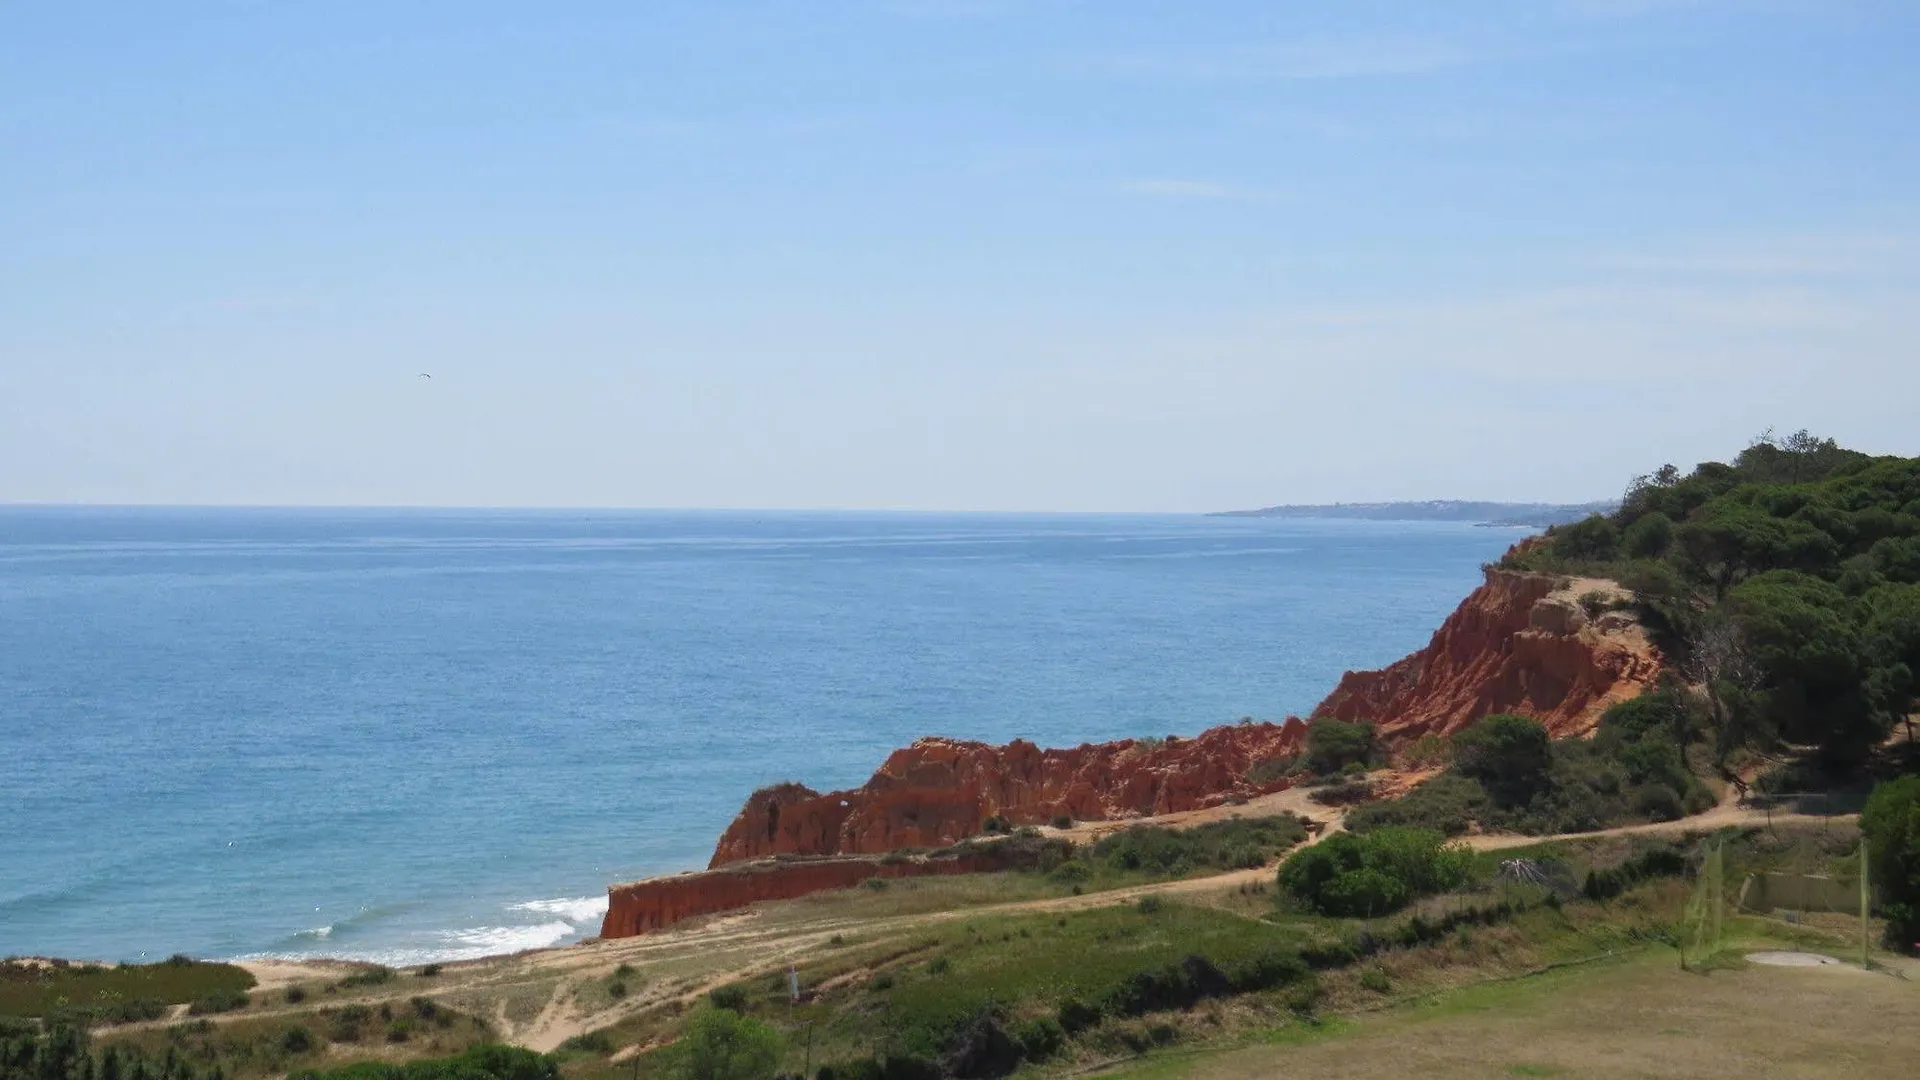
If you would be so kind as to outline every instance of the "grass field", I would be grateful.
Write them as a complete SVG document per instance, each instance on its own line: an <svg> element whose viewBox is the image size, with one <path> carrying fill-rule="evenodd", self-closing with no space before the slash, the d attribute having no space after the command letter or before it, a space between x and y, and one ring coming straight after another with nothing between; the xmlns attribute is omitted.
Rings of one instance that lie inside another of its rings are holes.
<svg viewBox="0 0 1920 1080"><path fill-rule="evenodd" d="M1839 1078L1913 1076L1920 1051L1920 984L1849 968L1744 968L1697 975L1678 971L1668 951L1610 963L1562 970L1536 977L1464 989L1430 1001L1325 1026L1320 1032L1291 1031L1277 1044L1160 1057L1102 1073L1131 1080L1244 1080L1280 1076L1311 1076L1317 1080L1408 1075L1428 1080L1495 1077L1644 1078Z"/></svg>

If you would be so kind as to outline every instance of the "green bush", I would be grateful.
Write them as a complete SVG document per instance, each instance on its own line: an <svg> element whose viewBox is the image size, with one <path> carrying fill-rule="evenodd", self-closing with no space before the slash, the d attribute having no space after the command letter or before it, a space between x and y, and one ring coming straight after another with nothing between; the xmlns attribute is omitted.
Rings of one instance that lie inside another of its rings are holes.
<svg viewBox="0 0 1920 1080"><path fill-rule="evenodd" d="M1103 1018L1099 1008L1074 997L1067 997L1060 1001L1056 1011L1057 1020L1060 1026L1069 1036L1078 1034L1099 1024Z"/></svg>
<svg viewBox="0 0 1920 1080"><path fill-rule="evenodd" d="M1277 949L1266 949L1240 959L1228 967L1228 977L1235 993L1250 993L1274 989L1306 979L1311 976L1311 969L1297 952Z"/></svg>
<svg viewBox="0 0 1920 1080"><path fill-rule="evenodd" d="M1373 759L1375 751L1375 732L1372 725L1329 720L1316 721L1309 726L1305 762L1312 771L1321 775L1332 775L1353 764L1365 765Z"/></svg>
<svg viewBox="0 0 1920 1080"><path fill-rule="evenodd" d="M1062 1025L1053 1017L1038 1017L1021 1023L1014 1030L1013 1037L1027 1060L1035 1062L1045 1061L1059 1053L1065 1043L1066 1033Z"/></svg>
<svg viewBox="0 0 1920 1080"><path fill-rule="evenodd" d="M782 1037L775 1029L730 1009L710 1008L696 1014L676 1046L688 1080L771 1080L779 1066L784 1049Z"/></svg>
<svg viewBox="0 0 1920 1080"><path fill-rule="evenodd" d="M602 1031L594 1031L571 1037L560 1045L560 1052L578 1053L605 1056L614 1052L615 1046L611 1037Z"/></svg>
<svg viewBox="0 0 1920 1080"><path fill-rule="evenodd" d="M1909 776L1877 785L1861 815L1861 828L1867 843L1871 871L1884 897L1882 909L1887 921L1887 944L1904 952L1920 952L1920 776Z"/></svg>
<svg viewBox="0 0 1920 1080"><path fill-rule="evenodd" d="M1402 827L1382 827L1364 835L1340 833L1289 858L1277 874L1280 886L1307 906L1323 914L1350 917L1375 917L1393 912L1412 899L1458 887L1466 882L1471 864L1471 853L1448 845L1445 835L1437 831Z"/></svg>
<svg viewBox="0 0 1920 1080"><path fill-rule="evenodd" d="M249 1003L248 995L242 991L219 991L196 999L189 1004L188 1013L195 1016L222 1013L246 1008Z"/></svg>
<svg viewBox="0 0 1920 1080"><path fill-rule="evenodd" d="M746 988L739 986L727 986L714 989L708 996L711 1006L715 1009L737 1013L745 1013L748 1002Z"/></svg>
<svg viewBox="0 0 1920 1080"><path fill-rule="evenodd" d="M1070 815L1062 814L1053 816L1051 824L1054 828L1063 830L1071 828L1074 823L1073 819Z"/></svg>
<svg viewBox="0 0 1920 1080"><path fill-rule="evenodd" d="M395 973L389 968L381 966L372 966L366 969L347 976L340 980L336 986L342 989L349 989L383 985L389 982L395 977Z"/></svg>
<svg viewBox="0 0 1920 1080"><path fill-rule="evenodd" d="M1531 718L1510 714L1499 714L1484 718L1460 734L1455 740L1455 769L1462 775L1479 782L1494 799L1504 805L1522 804L1547 785L1553 761L1551 738L1544 726Z"/></svg>
<svg viewBox="0 0 1920 1080"><path fill-rule="evenodd" d="M307 1028L297 1026L286 1029L282 1034L279 1045L283 1053L292 1056L306 1053L313 1049L315 1042L311 1033Z"/></svg>

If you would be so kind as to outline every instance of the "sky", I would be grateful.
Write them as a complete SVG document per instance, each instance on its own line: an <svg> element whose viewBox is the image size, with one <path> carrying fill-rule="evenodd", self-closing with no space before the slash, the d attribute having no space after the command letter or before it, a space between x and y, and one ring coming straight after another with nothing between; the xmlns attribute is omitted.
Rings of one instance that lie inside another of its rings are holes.
<svg viewBox="0 0 1920 1080"><path fill-rule="evenodd" d="M1328 4L1183 0L850 0L806 2L0 2L0 502L1185 511L1338 500L1607 498L1658 464L1728 458L1761 430L1808 428L1870 452L1920 455L1920 5L1862 0L1534 0Z"/></svg>

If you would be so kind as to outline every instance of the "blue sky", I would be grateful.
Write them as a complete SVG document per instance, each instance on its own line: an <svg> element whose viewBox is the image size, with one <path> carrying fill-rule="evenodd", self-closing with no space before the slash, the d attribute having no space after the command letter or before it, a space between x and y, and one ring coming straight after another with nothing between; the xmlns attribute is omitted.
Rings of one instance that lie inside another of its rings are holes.
<svg viewBox="0 0 1920 1080"><path fill-rule="evenodd" d="M1333 499L1606 497L1661 461L1726 457L1760 429L1809 427L1873 452L1920 452L1920 5L1844 0L1546 0L1433 4L930 0L761 3L73 3L0 5L0 501L1116 510L1196 510Z"/></svg>

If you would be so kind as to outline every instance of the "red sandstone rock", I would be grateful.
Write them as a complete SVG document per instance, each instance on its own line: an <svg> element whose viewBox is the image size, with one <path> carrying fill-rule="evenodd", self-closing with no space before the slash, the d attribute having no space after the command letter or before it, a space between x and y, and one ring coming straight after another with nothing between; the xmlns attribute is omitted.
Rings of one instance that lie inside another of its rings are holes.
<svg viewBox="0 0 1920 1080"><path fill-rule="evenodd" d="M850 888L872 878L896 878L993 872L1008 869L1019 862L1017 854L1000 844L982 844L977 850L933 857L884 859L878 856L842 857L815 859L770 858L718 869L613 886L609 891L609 906L600 934L604 939L628 937L664 928L696 916L741 909L762 901L790 899L825 891Z"/></svg>
<svg viewBox="0 0 1920 1080"><path fill-rule="evenodd" d="M943 847L979 833L986 819L999 814L1014 824L1044 824L1060 814L1079 820L1105 820L1205 808L1285 787L1285 780L1254 786L1247 775L1256 764L1295 755L1304 744L1305 725L1295 718L1283 724L1249 723L1212 729L1195 738L1144 742L1129 740L1046 751L1022 739L1003 746L929 738L894 753L862 788L822 795L795 783L756 791L719 841L710 867L773 854L834 855L879 853L911 847Z"/></svg>
<svg viewBox="0 0 1920 1080"><path fill-rule="evenodd" d="M1441 626L1426 648L1378 671L1347 673L1333 693L1313 711L1312 718L1371 722L1390 745L1402 745L1426 733L1450 735L1491 713L1517 713L1540 719L1558 739L1590 734L1607 708L1652 686L1662 670L1661 658L1637 623L1625 612L1611 612L1591 622L1574 597L1585 588L1610 583L1578 582L1564 589L1550 576L1489 569L1486 580Z"/></svg>

